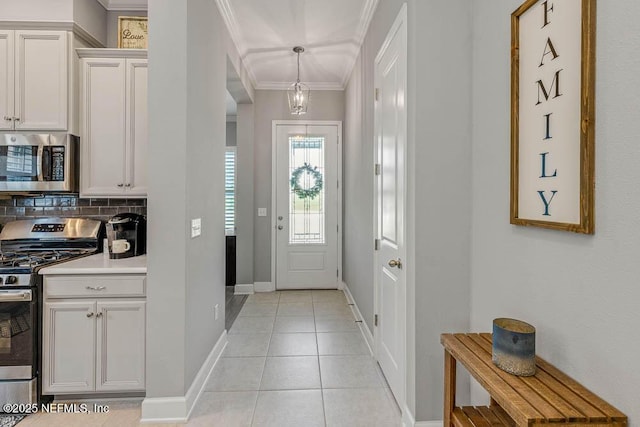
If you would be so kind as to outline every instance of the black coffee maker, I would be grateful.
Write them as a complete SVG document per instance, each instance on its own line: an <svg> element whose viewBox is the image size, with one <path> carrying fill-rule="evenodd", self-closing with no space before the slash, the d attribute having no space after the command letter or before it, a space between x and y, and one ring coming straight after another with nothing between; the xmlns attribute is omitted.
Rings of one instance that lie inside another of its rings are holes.
<svg viewBox="0 0 640 427"><path fill-rule="evenodd" d="M111 218L106 225L108 244L108 248L111 259L118 259L132 257L142 255L146 253L146 219L141 215L130 213L122 213Z"/></svg>

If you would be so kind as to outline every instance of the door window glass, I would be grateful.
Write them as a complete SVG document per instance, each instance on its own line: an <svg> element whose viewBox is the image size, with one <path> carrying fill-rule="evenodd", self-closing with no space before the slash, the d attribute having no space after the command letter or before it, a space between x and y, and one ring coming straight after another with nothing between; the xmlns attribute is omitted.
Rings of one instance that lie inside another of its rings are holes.
<svg viewBox="0 0 640 427"><path fill-rule="evenodd" d="M289 226L289 244L325 244L325 190L324 186L325 164L325 137L307 136L294 136L289 138L289 175L290 179Z"/></svg>

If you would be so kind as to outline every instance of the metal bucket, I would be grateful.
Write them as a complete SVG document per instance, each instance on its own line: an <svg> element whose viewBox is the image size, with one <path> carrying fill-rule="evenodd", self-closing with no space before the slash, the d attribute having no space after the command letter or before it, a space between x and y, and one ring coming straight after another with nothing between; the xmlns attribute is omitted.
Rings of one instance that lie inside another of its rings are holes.
<svg viewBox="0 0 640 427"><path fill-rule="evenodd" d="M493 320L492 360L495 365L501 369L511 374L519 376L533 376L536 370L535 359L535 328L529 324L515 319L503 318L499 318Z"/></svg>

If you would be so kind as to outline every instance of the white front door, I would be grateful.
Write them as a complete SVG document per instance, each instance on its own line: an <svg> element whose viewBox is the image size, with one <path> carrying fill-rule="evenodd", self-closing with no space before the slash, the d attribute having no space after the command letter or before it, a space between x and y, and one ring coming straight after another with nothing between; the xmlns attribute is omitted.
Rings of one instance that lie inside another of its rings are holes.
<svg viewBox="0 0 640 427"><path fill-rule="evenodd" d="M275 280L277 289L336 289L338 285L338 211L338 198L339 124L316 125L310 124L274 124L275 163L274 168L276 208L274 214L274 222L276 246L276 271Z"/></svg>
<svg viewBox="0 0 640 427"><path fill-rule="evenodd" d="M377 326L375 330L376 356L394 395L399 403L404 402L405 370L406 293L406 278L404 261L406 253L405 197L406 193L405 165L406 153L406 92L407 72L406 63L406 26L402 11L376 59L374 76L376 87L375 124L376 154L379 171L376 182L376 206L378 250L375 259L375 281Z"/></svg>

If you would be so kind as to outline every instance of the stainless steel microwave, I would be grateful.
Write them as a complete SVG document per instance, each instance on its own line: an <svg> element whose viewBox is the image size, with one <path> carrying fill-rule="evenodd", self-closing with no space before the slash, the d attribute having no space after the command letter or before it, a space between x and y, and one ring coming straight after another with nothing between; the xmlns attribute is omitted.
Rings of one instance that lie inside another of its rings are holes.
<svg viewBox="0 0 640 427"><path fill-rule="evenodd" d="M79 137L64 133L40 134L29 134L1 133L0 138L0 193L43 193L50 192L59 193L78 192L79 184L79 170L78 163Z"/></svg>

